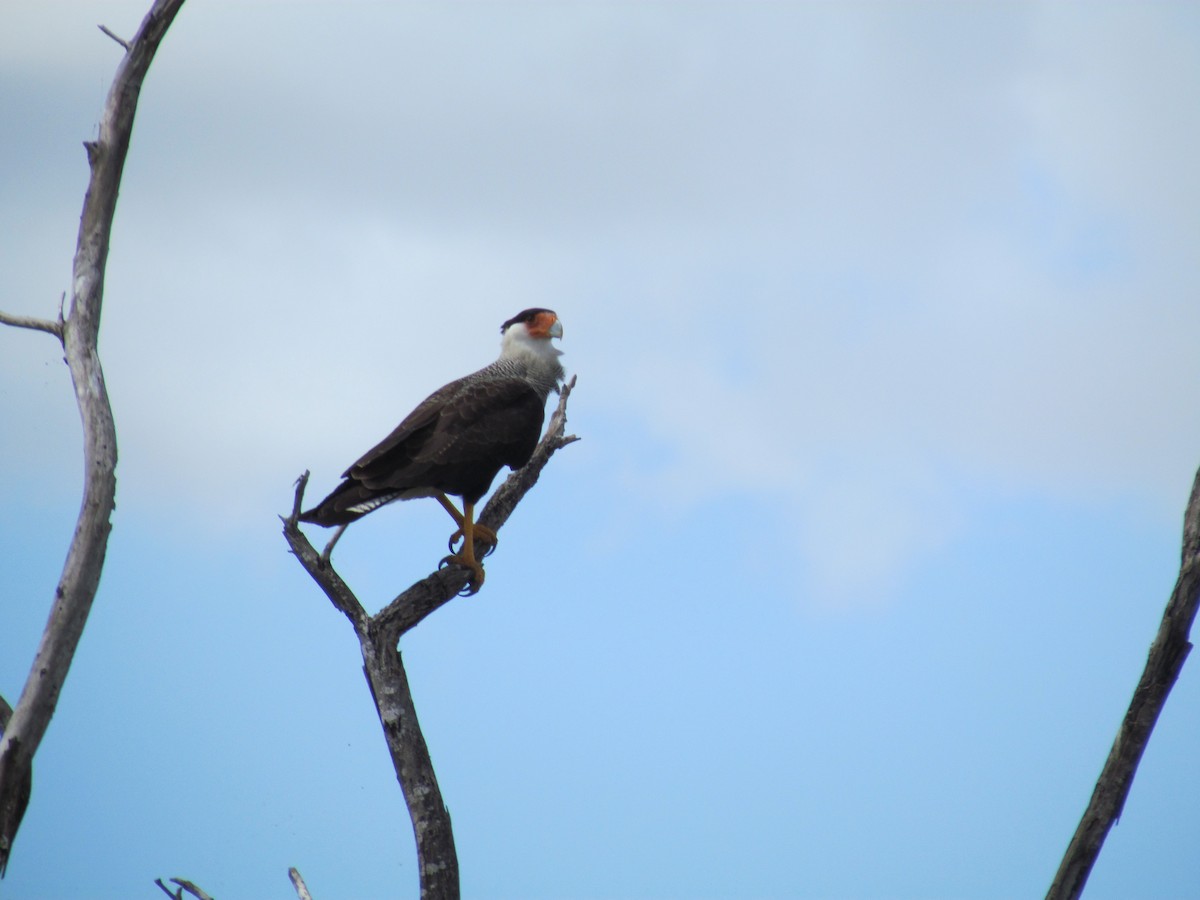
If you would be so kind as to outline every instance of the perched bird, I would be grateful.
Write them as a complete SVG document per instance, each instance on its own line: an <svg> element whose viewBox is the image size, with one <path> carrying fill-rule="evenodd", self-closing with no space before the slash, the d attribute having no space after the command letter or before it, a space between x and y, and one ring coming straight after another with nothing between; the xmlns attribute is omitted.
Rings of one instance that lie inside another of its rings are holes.
<svg viewBox="0 0 1200 900"><path fill-rule="evenodd" d="M484 571L473 550L476 537L495 548L496 533L474 522L474 508L504 465L517 470L529 461L540 437L548 393L558 390L564 373L551 339L563 337L562 325L553 310L534 308L522 311L501 326L501 353L491 365L441 387L415 408L396 429L345 471L342 483L316 506L300 515L298 519L325 527L340 526L322 554L325 561L348 524L390 502L421 497L436 497L459 526L450 539L451 554L442 561L464 565L472 571L467 593L476 593L484 580ZM460 496L463 506L461 513L447 495ZM464 539L461 549L453 553L457 538Z"/></svg>

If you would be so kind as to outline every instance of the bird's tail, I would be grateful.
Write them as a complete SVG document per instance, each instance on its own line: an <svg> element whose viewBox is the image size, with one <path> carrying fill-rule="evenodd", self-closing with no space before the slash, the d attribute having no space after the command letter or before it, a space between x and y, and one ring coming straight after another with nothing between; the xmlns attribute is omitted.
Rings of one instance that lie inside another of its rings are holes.
<svg viewBox="0 0 1200 900"><path fill-rule="evenodd" d="M311 523L324 527L330 527L349 524L371 511L399 497L400 491L382 491L368 487L359 482L347 480L341 484L316 506L300 514L299 521Z"/></svg>

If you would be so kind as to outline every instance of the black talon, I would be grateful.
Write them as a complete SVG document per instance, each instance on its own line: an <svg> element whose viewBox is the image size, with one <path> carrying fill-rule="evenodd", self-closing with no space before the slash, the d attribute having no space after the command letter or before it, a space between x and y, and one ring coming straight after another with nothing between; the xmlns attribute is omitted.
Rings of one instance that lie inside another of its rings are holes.
<svg viewBox="0 0 1200 900"><path fill-rule="evenodd" d="M459 592L459 596L471 596L479 592L484 580L485 574L482 566L477 563L475 567L467 564L460 557L452 555L443 558L439 563L439 572L443 567L453 564L467 569L470 573L467 584ZM478 574L478 580L475 579Z"/></svg>

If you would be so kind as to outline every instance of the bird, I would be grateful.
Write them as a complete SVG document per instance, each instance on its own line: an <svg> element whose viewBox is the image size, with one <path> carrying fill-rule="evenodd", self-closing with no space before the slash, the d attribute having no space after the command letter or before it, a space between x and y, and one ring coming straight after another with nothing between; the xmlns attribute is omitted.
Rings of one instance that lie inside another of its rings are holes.
<svg viewBox="0 0 1200 900"><path fill-rule="evenodd" d="M435 497L458 525L449 542L451 553L441 563L456 563L471 570L465 593L477 593L486 576L473 548L476 538L489 545L483 556L490 554L498 543L495 532L474 521L474 509L504 465L516 471L529 461L540 438L548 395L559 390L565 372L558 358L563 354L551 341L564 335L562 325L553 309L528 308L502 323L500 355L492 364L441 387L419 404L393 431L346 470L341 483L317 505L299 515L299 521L338 528L322 554L322 563L327 565L333 548L350 523L385 505L400 500ZM460 497L463 506L460 512L448 495ZM456 553L454 545L461 536L464 544Z"/></svg>

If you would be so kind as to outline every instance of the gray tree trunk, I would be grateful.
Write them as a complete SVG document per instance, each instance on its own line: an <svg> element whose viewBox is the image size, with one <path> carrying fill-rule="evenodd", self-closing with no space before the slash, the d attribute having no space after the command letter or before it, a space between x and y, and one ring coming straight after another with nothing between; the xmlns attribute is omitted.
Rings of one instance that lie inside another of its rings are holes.
<svg viewBox="0 0 1200 900"><path fill-rule="evenodd" d="M156 0L131 42L115 38L125 49L104 106L97 140L85 144L92 173L83 206L75 256L69 313L55 321L0 314L0 323L54 333L63 344L81 416L84 440L84 493L80 513L45 629L25 686L0 741L0 875L4 873L23 812L22 795L27 799L31 763L51 719L96 594L105 557L115 500L117 451L115 428L97 347L107 257L114 214L141 86L161 41L184 0Z"/></svg>

